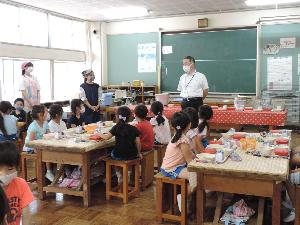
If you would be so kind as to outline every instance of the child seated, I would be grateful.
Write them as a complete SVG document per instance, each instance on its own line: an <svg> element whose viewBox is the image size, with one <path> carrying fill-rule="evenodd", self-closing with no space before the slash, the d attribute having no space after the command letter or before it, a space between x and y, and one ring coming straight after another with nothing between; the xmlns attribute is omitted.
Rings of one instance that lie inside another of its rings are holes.
<svg viewBox="0 0 300 225"><path fill-rule="evenodd" d="M151 108L152 113L156 116L152 118L151 117L150 123L153 127L153 129L155 136L155 144L167 144L170 142L171 138L171 133L168 119L163 115L163 110L164 108L162 103L158 101L156 101L152 103Z"/></svg>
<svg viewBox="0 0 300 225"><path fill-rule="evenodd" d="M27 115L25 111L24 110L24 100L21 98L16 98L14 102L14 106L15 110L10 114L14 116L17 118L18 118L18 122L25 122L26 124L27 119Z"/></svg>
<svg viewBox="0 0 300 225"><path fill-rule="evenodd" d="M54 104L50 106L50 108L49 112L51 120L50 121L48 124L49 127L49 131L52 133L61 133L67 129L66 125L64 121L62 121L63 110L61 106L57 104Z"/></svg>
<svg viewBox="0 0 300 225"><path fill-rule="evenodd" d="M154 143L154 134L152 126L149 121L146 120L147 114L148 114L148 110L146 106L142 104L137 106L136 105L135 111L134 111L137 123L135 126L139 130L140 134L141 146L141 151L144 152L152 150Z"/></svg>
<svg viewBox="0 0 300 225"><path fill-rule="evenodd" d="M141 152L140 133L137 128L127 123L131 117L131 111L127 106L123 106L118 108L117 113L117 124L106 134L100 134L101 138L108 140L115 136L115 147L111 154L111 157L116 160L131 160L136 158L141 157ZM121 170L120 172L117 168L116 172L118 179L118 183L121 184L123 180Z"/></svg>
<svg viewBox="0 0 300 225"><path fill-rule="evenodd" d="M32 107L31 116L33 120L33 122L29 125L26 136L25 141L24 151L28 152L32 152L35 150L26 146L27 143L31 141L43 139L43 135L49 132L49 129L47 121L48 112L47 108L43 105L36 105ZM46 163L47 172L46 173L45 177L52 182L54 180L54 176L51 170L51 163Z"/></svg>
<svg viewBox="0 0 300 225"><path fill-rule="evenodd" d="M194 192L197 185L197 177L196 173L192 172L188 172L187 168L187 164L192 161L195 157L194 153L190 149L189 140L186 135L189 130L190 130L191 124L190 120L186 113L180 112L176 112L173 116L171 120L171 125L176 131L176 132L171 141L167 146L165 155L162 162L161 171L163 175L172 178L172 179L181 178L185 179L189 181L188 191L188 195ZM181 194L177 195L177 199L179 210L181 210Z"/></svg>
<svg viewBox="0 0 300 225"><path fill-rule="evenodd" d="M69 128L74 128L78 126L83 126L85 125L83 115L84 111L85 113L85 108L83 103L81 99L73 99L71 102L71 108L72 114L68 121L67 126Z"/></svg>
<svg viewBox="0 0 300 225"><path fill-rule="evenodd" d="M5 193L2 187L2 185L0 185L0 224L2 225L6 225L7 223L7 216L10 210L9 207L7 198Z"/></svg>
<svg viewBox="0 0 300 225"><path fill-rule="evenodd" d="M17 120L18 120L15 116L11 115L10 115L12 111L13 107L10 102L6 101L1 101L0 104L0 141L10 140L11 141L16 141L17 139L17 131L18 133L17 124Z"/></svg>
<svg viewBox="0 0 300 225"><path fill-rule="evenodd" d="M24 179L17 177L17 167L18 169L20 155L14 143L8 141L0 142L0 183L4 190L5 191L10 209L7 215L7 221L9 225L19 225L21 221L22 216L22 212L34 199L33 195L27 183ZM23 224L28 224L23 220Z"/></svg>
<svg viewBox="0 0 300 225"><path fill-rule="evenodd" d="M199 124L198 128L199 134L201 141L202 144L205 149L209 143L207 139L206 139L209 133L209 125L208 121L213 118L213 112L212 108L208 105L203 105L199 107Z"/></svg>

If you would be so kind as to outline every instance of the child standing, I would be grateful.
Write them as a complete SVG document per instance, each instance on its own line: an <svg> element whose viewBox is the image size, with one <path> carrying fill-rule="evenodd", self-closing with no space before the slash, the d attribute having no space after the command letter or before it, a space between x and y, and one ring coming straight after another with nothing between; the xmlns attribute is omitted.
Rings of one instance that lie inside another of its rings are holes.
<svg viewBox="0 0 300 225"><path fill-rule="evenodd" d="M142 104L137 106L136 107L134 113L135 113L137 124L135 125L137 129L138 129L140 133L141 147L141 151L144 152L152 150L154 143L154 134L152 126L149 121L146 120L147 114L148 114L148 110L146 106Z"/></svg>
<svg viewBox="0 0 300 225"><path fill-rule="evenodd" d="M85 110L83 103L80 99L73 99L71 102L71 108L72 114L68 121L67 126L69 128L74 128L78 126L83 126L85 125L83 117L83 112L84 114Z"/></svg>
<svg viewBox="0 0 300 225"><path fill-rule="evenodd" d="M61 106L57 104L54 104L50 106L50 108L49 112L51 120L48 124L49 128L49 131L52 133L61 133L67 129L66 125L64 121L62 121L63 110Z"/></svg>
<svg viewBox="0 0 300 225"><path fill-rule="evenodd" d="M42 139L44 134L48 133L49 129L47 121L48 112L47 108L43 105L34 105L32 109L31 116L33 120L33 122L29 125L25 141L24 151L31 152L35 150L28 147L26 147L26 144L31 141ZM51 170L51 163L46 163L47 172L46 173L45 177L52 182L54 180L54 176Z"/></svg>
<svg viewBox="0 0 300 225"><path fill-rule="evenodd" d="M5 141L0 144L0 181L1 185L4 189L7 197L10 208L9 212L7 215L7 221L9 225L19 225L22 217L22 210L28 206L34 199L34 198L27 183L24 179L17 177L17 170L19 162L19 153L15 145L11 142ZM23 224L27 224L24 222L23 220Z"/></svg>
<svg viewBox="0 0 300 225"><path fill-rule="evenodd" d="M12 111L13 107L10 102L6 101L2 101L1 103L0 101L0 141L10 140L11 141L16 141L17 139L17 131L18 133L17 124L17 120L18 120L15 116L11 115L10 115Z"/></svg>
<svg viewBox="0 0 300 225"><path fill-rule="evenodd" d="M150 123L153 127L154 132L155 136L155 144L167 144L170 142L171 138L171 133L168 119L163 115L163 110L164 108L162 103L158 101L156 101L152 103L151 108L152 113L156 116L152 118L151 117Z"/></svg>
<svg viewBox="0 0 300 225"><path fill-rule="evenodd" d="M94 83L95 77L94 73L93 71L89 69L82 72L82 74L84 78L84 82L80 87L80 96L85 105L85 112L83 115L85 124L95 123L99 121L100 121L100 112L99 114L100 108L100 104L102 96L102 88L96 83Z"/></svg>
<svg viewBox="0 0 300 225"><path fill-rule="evenodd" d="M131 116L131 111L127 106L123 106L118 108L117 113L118 123L106 134L100 134L101 138L106 140L110 139L115 136L116 141L115 147L111 154L111 157L116 160L131 160L136 158L141 157L141 152L140 133L137 128L129 124L128 123ZM118 184L122 183L122 176L121 172L117 169Z"/></svg>
<svg viewBox="0 0 300 225"><path fill-rule="evenodd" d="M171 119L171 123L172 127L176 130L176 132L171 141L167 146L166 151L161 168L162 175L169 177L173 179L179 178L183 178L189 181L188 194L193 193L197 185L197 178L196 173L192 172L188 172L187 168L187 164L192 161L195 157L194 153L190 149L189 140L186 135L189 130L190 130L191 124L190 120L186 113L180 112L176 112ZM177 195L177 199L179 210L181 210L181 194Z"/></svg>

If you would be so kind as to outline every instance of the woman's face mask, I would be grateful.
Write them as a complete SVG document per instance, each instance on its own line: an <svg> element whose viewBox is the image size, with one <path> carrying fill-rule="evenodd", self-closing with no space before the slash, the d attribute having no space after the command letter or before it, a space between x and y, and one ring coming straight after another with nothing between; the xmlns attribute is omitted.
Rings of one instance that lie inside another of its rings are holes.
<svg viewBox="0 0 300 225"><path fill-rule="evenodd" d="M33 71L33 67L27 67L26 70L27 73L32 73Z"/></svg>

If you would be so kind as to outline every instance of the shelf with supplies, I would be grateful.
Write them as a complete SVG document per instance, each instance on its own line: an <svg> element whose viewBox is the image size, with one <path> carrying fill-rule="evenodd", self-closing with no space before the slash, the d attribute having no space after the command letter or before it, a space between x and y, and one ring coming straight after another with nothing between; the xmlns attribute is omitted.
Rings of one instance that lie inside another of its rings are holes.
<svg viewBox="0 0 300 225"><path fill-rule="evenodd" d="M129 85L103 85L102 88L104 92L111 92L115 93L118 90L125 90L126 92L126 96L130 97L135 97L135 101L138 103L141 103L147 100L154 99L156 94L158 93L158 87L155 85L133 85L127 84Z"/></svg>

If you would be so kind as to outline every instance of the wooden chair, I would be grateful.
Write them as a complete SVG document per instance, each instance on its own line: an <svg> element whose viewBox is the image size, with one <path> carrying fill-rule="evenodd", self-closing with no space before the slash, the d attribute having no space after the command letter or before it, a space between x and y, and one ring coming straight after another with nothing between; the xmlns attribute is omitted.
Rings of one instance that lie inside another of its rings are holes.
<svg viewBox="0 0 300 225"><path fill-rule="evenodd" d="M295 218L294 225L300 225L300 186L295 185L290 183L291 182L287 182L286 184L286 188L288 192L290 198L292 202L293 206L295 209Z"/></svg>
<svg viewBox="0 0 300 225"><path fill-rule="evenodd" d="M24 179L28 182L35 182L37 180L35 176L35 178L28 180L27 169L27 160L29 159L34 161L35 163L35 168L37 169L36 165L37 161L37 154L33 153L22 152L21 155L21 167L22 175L23 179ZM35 175L36 176L37 172L37 170Z"/></svg>
<svg viewBox="0 0 300 225"><path fill-rule="evenodd" d="M162 164L163 159L164 157L167 145L154 145L153 149L155 150L156 154L156 159L157 165L155 169L156 169L157 173L161 172L160 171L160 168Z"/></svg>
<svg viewBox="0 0 300 225"><path fill-rule="evenodd" d="M147 187L153 183L154 175L154 152L152 149L151 151L143 152L142 153L143 157L141 161L141 171L142 184L141 186L144 191L146 188Z"/></svg>
<svg viewBox="0 0 300 225"><path fill-rule="evenodd" d="M156 182L157 207L157 214L158 220L161 224L165 220L169 220L178 222L182 225L187 225L187 180L179 178L173 179L163 176L160 172L156 176L155 174ZM176 216L175 211L177 205L177 191L178 186L180 187L181 199L181 214ZM170 189L166 189L167 185L171 186L171 191ZM168 206L165 204L169 202L170 203ZM164 197L168 197L168 199L164 199Z"/></svg>
<svg viewBox="0 0 300 225"><path fill-rule="evenodd" d="M128 203L128 199L133 196L138 197L139 195L139 177L140 175L139 170L140 164L140 160L139 158L132 160L125 161L121 160L114 160L110 158L106 158L108 159L105 159L106 163L106 200L110 200L112 196L117 197L123 199L123 203L126 204ZM123 186L119 188L122 188L121 192L117 192L119 187L112 189L112 175L111 171L113 167L117 167L122 168L123 180ZM134 187L129 187L129 183L128 172L129 168L133 168L134 176Z"/></svg>

